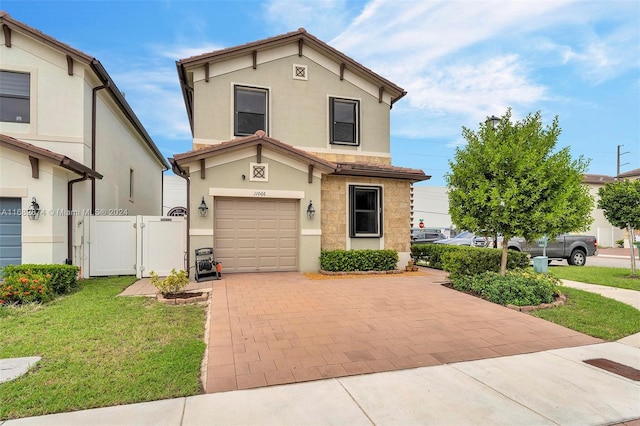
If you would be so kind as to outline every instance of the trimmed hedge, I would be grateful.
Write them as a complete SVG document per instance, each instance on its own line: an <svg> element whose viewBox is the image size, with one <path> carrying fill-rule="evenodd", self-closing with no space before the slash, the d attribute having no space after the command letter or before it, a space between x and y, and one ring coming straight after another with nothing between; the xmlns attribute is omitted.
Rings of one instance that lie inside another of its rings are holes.
<svg viewBox="0 0 640 426"><path fill-rule="evenodd" d="M467 248L463 250L450 251L442 255L442 262L443 270L449 272L452 279L460 276L480 274L487 271L494 272L499 272L501 263L502 249L482 248ZM509 270L526 268L529 264L529 254L510 250L507 256L507 269Z"/></svg>
<svg viewBox="0 0 640 426"><path fill-rule="evenodd" d="M325 271L336 272L371 271L386 271L395 270L398 262L398 253L393 250L321 250L320 261L320 268Z"/></svg>
<svg viewBox="0 0 640 426"><path fill-rule="evenodd" d="M74 291L77 287L77 280L79 269L77 266L71 265L49 264L24 264L20 265L8 265L2 268L2 276L5 278L16 275L37 274L48 276L48 282L55 294L65 294Z"/></svg>
<svg viewBox="0 0 640 426"><path fill-rule="evenodd" d="M480 248L440 244L418 244L412 246L412 257L416 260L421 260L425 261L428 267L447 271L453 277L459 274L465 275L471 275L488 271L492 271L499 272L500 266L502 249ZM526 268L529 264L529 259L528 254L511 250L508 250L507 267L509 269Z"/></svg>
<svg viewBox="0 0 640 426"><path fill-rule="evenodd" d="M485 272L481 274L470 276L460 276L452 279L453 288L457 290L472 293L492 302L503 305L527 306L553 302L553 297L560 280L549 274L539 274L520 270L508 271L505 277L495 272Z"/></svg>

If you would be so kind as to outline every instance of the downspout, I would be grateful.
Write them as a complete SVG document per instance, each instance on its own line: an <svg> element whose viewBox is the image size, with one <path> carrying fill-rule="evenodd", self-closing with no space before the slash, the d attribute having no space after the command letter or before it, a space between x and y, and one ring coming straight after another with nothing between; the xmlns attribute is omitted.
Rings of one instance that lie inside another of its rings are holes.
<svg viewBox="0 0 640 426"><path fill-rule="evenodd" d="M190 222L191 218L190 189L190 180L187 172L179 166L174 158L168 158L169 162L171 166L173 173L182 178L186 180L187 198L187 224L186 228L187 238L187 242L186 246L187 252L185 269L189 276L190 260Z"/></svg>
<svg viewBox="0 0 640 426"><path fill-rule="evenodd" d="M67 205L67 252L68 257L65 261L65 264L69 265L73 264L73 244L72 239L73 235L72 228L73 224L72 220L73 202L73 184L89 179L89 177L85 172L82 177L69 181L68 182ZM96 179L91 179L94 184Z"/></svg>
<svg viewBox="0 0 640 426"><path fill-rule="evenodd" d="M97 113L96 109L97 105L97 92L100 90L111 87L108 80L106 83L101 86L96 87L92 89L92 98L91 139L91 169L95 171L96 169L96 131ZM95 179L92 179L91 188L91 215L95 214L96 208L96 183Z"/></svg>

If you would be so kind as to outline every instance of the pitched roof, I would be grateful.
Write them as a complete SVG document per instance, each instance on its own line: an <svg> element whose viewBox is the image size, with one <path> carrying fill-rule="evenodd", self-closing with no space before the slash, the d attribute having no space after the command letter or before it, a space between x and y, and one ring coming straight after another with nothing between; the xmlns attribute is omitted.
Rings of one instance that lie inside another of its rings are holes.
<svg viewBox="0 0 640 426"><path fill-rule="evenodd" d="M209 147L175 155L169 162L181 166L191 162L252 146L263 145L294 159L311 164L324 170L330 174L339 175L391 178L416 181L421 181L431 179L421 170L360 162L351 163L347 162L334 163L270 137L266 136L265 131L259 130L253 135L244 137L220 143Z"/></svg>
<svg viewBox="0 0 640 426"><path fill-rule="evenodd" d="M193 113L186 72L189 69L209 63L213 63L270 49L292 43L300 43L300 46L308 45L332 58L337 62L343 64L350 71L372 82L391 94L391 105L406 95L406 91L402 88L317 38L309 33L304 28L300 28L296 31L287 33L233 47L223 49L183 59L176 62L179 77L190 122L192 123Z"/></svg>
<svg viewBox="0 0 640 426"><path fill-rule="evenodd" d="M611 176L598 174L584 174L583 177L583 182L589 184L598 184L611 183L615 182L615 178Z"/></svg>
<svg viewBox="0 0 640 426"><path fill-rule="evenodd" d="M158 160L165 168L169 168L169 165L145 129L116 85L102 65L98 60L78 50L47 35L40 31L14 19L6 11L0 11L0 24L7 27L9 31L14 30L21 32L29 37L57 50L71 58L90 67L101 82L108 87L106 88L120 109L140 135ZM6 47L11 47L10 39L5 38L4 43Z"/></svg>
<svg viewBox="0 0 640 426"><path fill-rule="evenodd" d="M198 160L252 146L261 145L267 146L289 157L306 162L325 169L332 172L335 168L335 164L302 150L296 148L271 137L266 136L265 131L259 130L253 135L244 137L224 142L204 148L174 155L174 159L181 165L189 162Z"/></svg>
<svg viewBox="0 0 640 426"><path fill-rule="evenodd" d="M103 175L80 163L63 155L14 138L0 133L0 145L1 147L10 149L44 161L47 161L81 175L86 175L91 178L102 179Z"/></svg>
<svg viewBox="0 0 640 426"><path fill-rule="evenodd" d="M634 169L620 174L619 173L618 178L625 178L640 177L640 169Z"/></svg>
<svg viewBox="0 0 640 426"><path fill-rule="evenodd" d="M338 175L363 176L372 177L376 177L391 178L416 181L424 181L429 179L432 177L425 174L424 171L417 169L406 168L388 165L377 164L361 162L349 163L341 162L337 164L336 170L333 174Z"/></svg>

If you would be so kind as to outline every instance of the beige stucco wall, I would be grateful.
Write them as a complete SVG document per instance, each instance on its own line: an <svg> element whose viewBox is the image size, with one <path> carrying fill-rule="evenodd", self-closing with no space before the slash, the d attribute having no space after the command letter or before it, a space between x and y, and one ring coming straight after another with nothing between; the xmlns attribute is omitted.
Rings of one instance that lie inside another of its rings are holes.
<svg viewBox="0 0 640 426"><path fill-rule="evenodd" d="M87 166L91 167L92 89L101 84L89 68L75 60L73 66L73 75L69 76L65 54L23 35L18 31L12 31L12 46L8 48L0 43L1 70L30 73L30 123L14 123L0 122L0 132L20 140L66 156ZM98 92L96 138L96 169L105 178L96 182L96 208L129 215L162 215L162 166L104 89ZM24 203L26 209L34 193L42 208L56 212L67 209L67 182L80 176L40 160L40 179L32 179L28 157L24 154L11 154L6 148L2 153L2 178L0 190L17 187L26 191ZM23 227L23 262L48 263L62 263L67 257L67 218L60 213L57 217L44 217ZM91 186L89 181L73 184L73 210L81 213L91 208ZM129 199L129 167L134 168L134 200ZM79 254L74 256L74 263L79 264ZM81 247L74 247L74 252L81 253ZM74 225L73 233L80 229Z"/></svg>
<svg viewBox="0 0 640 426"><path fill-rule="evenodd" d="M299 214L299 249L298 260L299 270L304 272L317 271L319 267L320 243L320 216L322 212L320 191L322 174L316 170L311 185L308 181L308 165L267 149L262 148L262 163L268 166L268 182L250 181L250 164L257 161L256 148L252 147L208 159L205 163L205 179L201 178L199 161L188 164L190 176L190 231L191 267L194 263L193 251L197 248L213 246L214 237L215 202L211 192L221 189L230 190L229 197L240 197L281 198L276 191L286 191L300 194L298 210ZM201 218L197 211L203 196L209 209L207 217ZM313 220L307 219L306 212L309 201L312 201L317 214Z"/></svg>
<svg viewBox="0 0 640 426"><path fill-rule="evenodd" d="M410 182L402 180L345 176L326 176L322 182L322 248L327 250L342 249L389 249L398 251L400 259L399 266L405 264L409 260L410 246ZM353 184L366 184L379 186L383 187L383 238L349 238L348 197L348 187Z"/></svg>
<svg viewBox="0 0 640 426"><path fill-rule="evenodd" d="M378 98L347 79L341 80L335 71L326 67L339 66L307 48L307 52L300 58L296 48L284 47L275 49L267 55L259 56L260 62L256 70L243 58L211 66L209 82L205 82L203 68L194 73L194 144L208 144L233 139L233 90L235 84L269 89L269 124L268 135L284 142L313 152L340 153L355 155L388 156L390 151L390 119L388 97L380 104ZM360 100L360 147L329 144L329 96ZM308 66L308 80L297 80L293 78L293 64Z"/></svg>
<svg viewBox="0 0 640 426"><path fill-rule="evenodd" d="M68 76L66 56L23 35L16 31L12 31L12 48L0 45L0 53L2 57L2 70L30 73L31 123L14 123L0 122L0 132L67 156L82 163L85 159L85 108L90 108L90 98L88 106L85 94L86 87L85 74L86 69L78 63L74 62L74 76Z"/></svg>
<svg viewBox="0 0 640 426"><path fill-rule="evenodd" d="M103 175L103 179L96 181L96 209L110 210L115 209L123 215L162 215L162 167L142 139L128 122L123 120L122 114L104 91L100 91L100 97L97 106L96 145L96 170ZM133 198L129 198L129 172L131 168L134 172L134 182Z"/></svg>
<svg viewBox="0 0 640 426"><path fill-rule="evenodd" d="M28 156L2 147L0 151L0 197L21 198L23 213L29 209L34 196L41 209L41 214L38 220L30 220L26 215L22 215L22 263L63 263L67 256L67 216L63 213L66 208L66 182L70 174L65 170L40 160L38 179L32 178L32 171Z"/></svg>

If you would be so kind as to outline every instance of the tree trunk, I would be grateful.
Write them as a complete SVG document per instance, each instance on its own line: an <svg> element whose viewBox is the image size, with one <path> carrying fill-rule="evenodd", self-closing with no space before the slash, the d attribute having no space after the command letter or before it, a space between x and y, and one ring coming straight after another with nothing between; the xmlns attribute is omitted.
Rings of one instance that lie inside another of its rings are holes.
<svg viewBox="0 0 640 426"><path fill-rule="evenodd" d="M629 225L627 227L629 243L630 245L631 267L631 276L635 277L636 275L635 251L636 246L635 245L633 228Z"/></svg>
<svg viewBox="0 0 640 426"><path fill-rule="evenodd" d="M508 245L508 238L505 236L503 236L502 252L500 274L503 276L507 275L506 274L507 267Z"/></svg>

